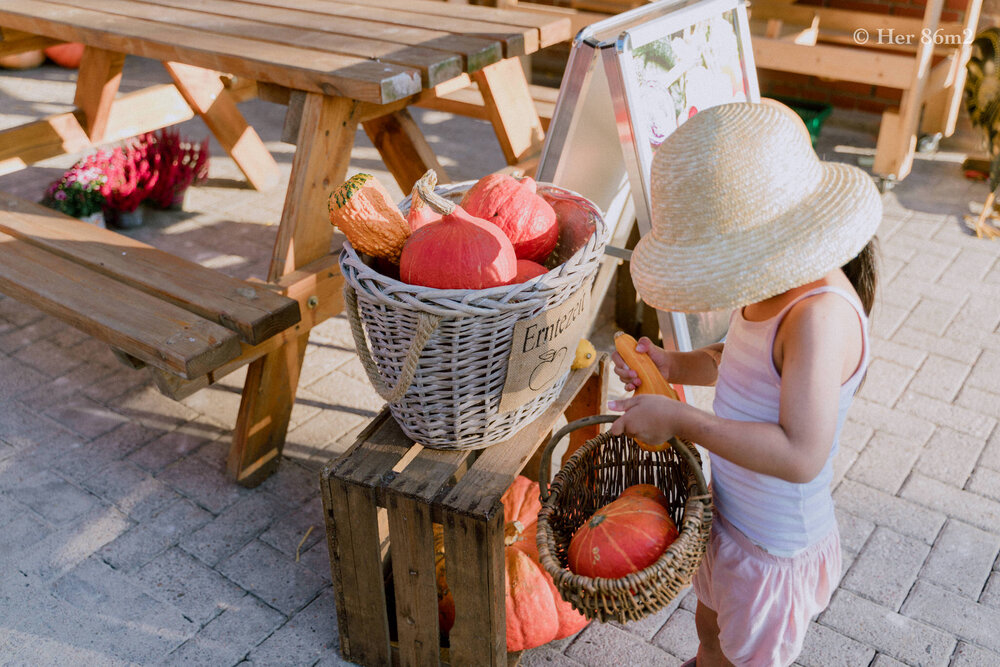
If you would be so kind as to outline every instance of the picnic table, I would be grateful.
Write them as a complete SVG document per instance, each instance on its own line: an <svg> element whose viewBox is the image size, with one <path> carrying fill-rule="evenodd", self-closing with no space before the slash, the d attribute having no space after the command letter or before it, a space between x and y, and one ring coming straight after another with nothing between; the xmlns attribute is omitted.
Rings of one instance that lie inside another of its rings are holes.
<svg viewBox="0 0 1000 667"><path fill-rule="evenodd" d="M122 357L151 366L160 389L180 398L243 366L249 365L229 458L229 474L240 483L252 487L276 469L285 438L310 329L342 309L341 285L327 209L328 192L345 179L357 129L363 126L404 193L427 168L442 169L407 109L412 104L447 107L447 97L476 86L509 164L528 158L542 148L542 128L518 57L571 37L569 18L533 12L421 0L104 0L95 4L55 0L0 0L0 56L63 41L85 43L74 102L78 109L0 132L0 175L61 153L72 153L200 116L255 189L269 188L278 181L278 167L262 142L240 113L236 102L253 96L288 104L282 138L297 146L265 288L299 303L299 321L279 302L258 329L272 335L233 340L226 355L200 353L199 364L158 365L162 350L140 346ZM127 314L96 323L71 294L48 292L39 297L38 271L5 276L10 293L74 324L130 352L121 330L130 325ZM108 249L110 231L88 242L85 231L73 226L73 239L41 239L25 230L26 205L9 200L0 210L0 248L0 265L18 243L34 244L56 254L61 272L93 248ZM174 82L118 95L123 63L128 54L160 60ZM135 265L112 270L91 256L85 270L98 270L116 280L129 273L128 285L162 298L232 330L224 305L197 309L137 279ZM131 239L120 242L150 263L154 249L138 248ZM173 276L190 291L193 283L180 264ZM23 256L28 267L46 258L33 248ZM47 233L58 234L59 225L46 224ZM206 346L219 338L212 328ZM254 299L253 290L234 293ZM78 279L72 289L89 289Z"/></svg>

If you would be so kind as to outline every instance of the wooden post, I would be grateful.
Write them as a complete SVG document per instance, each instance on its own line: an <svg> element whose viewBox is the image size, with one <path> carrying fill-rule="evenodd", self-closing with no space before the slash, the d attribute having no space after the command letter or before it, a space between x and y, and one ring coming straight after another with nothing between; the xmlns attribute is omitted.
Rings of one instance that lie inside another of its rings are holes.
<svg viewBox="0 0 1000 667"><path fill-rule="evenodd" d="M332 228L328 220L327 201L330 190L345 179L358 123L357 104L347 98L335 98L309 92L304 102L292 171L269 273L271 282L327 254L331 248ZM228 464L229 474L244 486L256 486L276 468L287 431L309 332L249 364Z"/></svg>
<svg viewBox="0 0 1000 667"><path fill-rule="evenodd" d="M567 407L565 411L565 416L568 422L585 417L602 414L606 407L608 395L608 381L610 370L610 359L606 356L601 356L595 374L590 377L575 398ZM579 429L571 433L568 447L561 460L563 466L572 454L587 441L599 435L601 431L599 424L585 428Z"/></svg>
<svg viewBox="0 0 1000 667"><path fill-rule="evenodd" d="M404 194L408 194L417 180L429 169L434 169L438 175L438 183L450 183L437 158L408 109L404 108L363 122L363 126L368 137L376 148Z"/></svg>
<svg viewBox="0 0 1000 667"><path fill-rule="evenodd" d="M125 55L91 46L87 46L84 50L78 73L74 104L85 114L84 129L92 143L97 144L103 141L113 103L119 87Z"/></svg>
<svg viewBox="0 0 1000 667"><path fill-rule="evenodd" d="M163 62L165 67L172 78L177 88L194 111L202 118L213 134L244 174L251 185L258 190L265 190L275 185L279 177L279 171L276 163L253 128L248 124L239 111L232 96L225 87L218 72L175 62Z"/></svg>

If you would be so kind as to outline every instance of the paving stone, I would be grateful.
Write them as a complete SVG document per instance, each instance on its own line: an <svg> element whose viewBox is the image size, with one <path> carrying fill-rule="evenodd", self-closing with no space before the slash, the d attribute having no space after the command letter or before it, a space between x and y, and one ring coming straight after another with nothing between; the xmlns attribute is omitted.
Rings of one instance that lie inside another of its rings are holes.
<svg viewBox="0 0 1000 667"><path fill-rule="evenodd" d="M51 532L50 526L36 516L31 511L24 509L21 513L4 523L0 532L4 536L0 540L0 564L5 563L17 554L25 552Z"/></svg>
<svg viewBox="0 0 1000 667"><path fill-rule="evenodd" d="M552 649L547 646L544 646L526 651L522 654L519 664L524 667L579 667L582 663L572 659L560 652Z"/></svg>
<svg viewBox="0 0 1000 667"><path fill-rule="evenodd" d="M843 480L846 476L848 472L855 463L860 453L858 450L853 449L846 447L840 447L833 461L833 473L830 484L831 489L835 489Z"/></svg>
<svg viewBox="0 0 1000 667"><path fill-rule="evenodd" d="M86 443L78 442L62 456L53 460L52 466L65 476L76 481L82 481L97 473L113 462L121 459L157 435L157 431L152 430L133 422L127 422L97 438Z"/></svg>
<svg viewBox="0 0 1000 667"><path fill-rule="evenodd" d="M13 359L5 357L0 357L0 376L4 380L0 385L0 402L11 400L29 392L48 381L46 376L28 366Z"/></svg>
<svg viewBox="0 0 1000 667"><path fill-rule="evenodd" d="M182 404L165 396L152 386L146 386L119 398L115 402L115 410L130 419L150 428L157 428L163 431L168 431L190 421L198 416L196 412Z"/></svg>
<svg viewBox="0 0 1000 667"><path fill-rule="evenodd" d="M306 387L319 380L346 363L352 358L356 358L356 354L353 348L349 350L311 340L308 346L299 381L301 387Z"/></svg>
<svg viewBox="0 0 1000 667"><path fill-rule="evenodd" d="M861 397L855 397L849 412L850 419L855 422L881 432L890 433L897 437L906 438L915 443L923 444L933 434L936 424L926 419L894 409L868 401Z"/></svg>
<svg viewBox="0 0 1000 667"><path fill-rule="evenodd" d="M915 329L938 336L943 335L946 329L957 315L963 302L942 301L924 298L917 305L910 313L906 320L906 325Z"/></svg>
<svg viewBox="0 0 1000 667"><path fill-rule="evenodd" d="M956 640L949 634L912 618L908 615L902 615L843 589L839 589L835 594L830 605L819 618L820 623L846 636L910 665L924 666L945 665L956 644Z"/></svg>
<svg viewBox="0 0 1000 667"><path fill-rule="evenodd" d="M370 417L363 416L350 411L331 409L321 411L318 415L289 431L284 450L284 455L303 465L316 469L337 456L339 452L335 448L335 441L355 428L359 429L371 421Z"/></svg>
<svg viewBox="0 0 1000 667"><path fill-rule="evenodd" d="M211 423L225 429L231 429L237 416L241 398L241 392L223 384L213 384L180 401L184 406L198 413Z"/></svg>
<svg viewBox="0 0 1000 667"><path fill-rule="evenodd" d="M331 653L339 652L339 635L333 589L327 588L301 611L290 617L288 621L263 642L251 651L248 658L252 662L263 665L278 665L293 659L300 664L309 664Z"/></svg>
<svg viewBox="0 0 1000 667"><path fill-rule="evenodd" d="M980 350L965 343L950 338L946 335L942 336L929 333L904 324L895 329L891 334L891 339L896 343L929 351L948 358L967 363L974 363L979 356Z"/></svg>
<svg viewBox="0 0 1000 667"><path fill-rule="evenodd" d="M320 485L320 476L314 471L308 469L289 459L284 457L277 471L265 480L258 488L289 507L298 507L319 495Z"/></svg>
<svg viewBox="0 0 1000 667"><path fill-rule="evenodd" d="M844 480L834 493L835 504L843 510L905 535L916 538L929 545L934 542L946 518L945 513L927 508L919 504L872 488L850 480Z"/></svg>
<svg viewBox="0 0 1000 667"><path fill-rule="evenodd" d="M57 578L117 538L128 530L131 524L126 516L111 506L96 505L89 512L79 517L74 521L53 530L27 550L22 551L17 559L19 570L34 578L47 581Z"/></svg>
<svg viewBox="0 0 1000 667"><path fill-rule="evenodd" d="M924 419L929 419L938 424L946 424L958 431L980 438L986 438L997 423L995 417L985 415L933 398L910 392L906 392L897 403L897 407L904 412L919 416Z"/></svg>
<svg viewBox="0 0 1000 667"><path fill-rule="evenodd" d="M301 552L306 550L325 537L325 526L322 502L317 495L312 500L289 514L283 515L282 520L274 522L268 530L261 534L259 539L286 554L294 557L297 551Z"/></svg>
<svg viewBox="0 0 1000 667"><path fill-rule="evenodd" d="M988 606L1000 609L1000 573L993 571L990 575L986 585L979 598L979 602Z"/></svg>
<svg viewBox="0 0 1000 667"><path fill-rule="evenodd" d="M51 377L56 377L66 374L84 362L85 358L79 356L73 352L64 349L46 340L42 339L34 342L16 352L12 357Z"/></svg>
<svg viewBox="0 0 1000 667"><path fill-rule="evenodd" d="M882 431L876 431L845 475L855 481L894 495L903 484L911 468L921 454L921 444L906 438L901 438Z"/></svg>
<svg viewBox="0 0 1000 667"><path fill-rule="evenodd" d="M869 667L906 667L906 664L884 654L877 654Z"/></svg>
<svg viewBox="0 0 1000 667"><path fill-rule="evenodd" d="M195 421L177 429L163 434L132 452L128 457L129 461L151 472L157 473L170 464L194 452L215 438L214 432L206 433L203 429L199 429Z"/></svg>
<svg viewBox="0 0 1000 667"><path fill-rule="evenodd" d="M975 469L970 477L966 490L996 501L1000 501L1000 472L981 466Z"/></svg>
<svg viewBox="0 0 1000 667"><path fill-rule="evenodd" d="M605 667L609 656L615 656L615 660L624 665L660 665L673 666L680 665L682 661L665 651L645 642L636 635L609 624L591 623L578 635L576 640L566 649L565 655L585 665L596 667Z"/></svg>
<svg viewBox="0 0 1000 667"><path fill-rule="evenodd" d="M176 490L216 515L249 494L248 490L234 483L205 457L197 455L202 451L167 466L157 475L157 479L170 485Z"/></svg>
<svg viewBox="0 0 1000 667"><path fill-rule="evenodd" d="M989 392L974 387L964 386L955 401L955 405L963 409L970 410L984 416L989 419L995 419L997 414L997 405L1000 404L1000 388L995 392Z"/></svg>
<svg viewBox="0 0 1000 667"><path fill-rule="evenodd" d="M22 402L36 410L42 411L50 407L64 402L80 393L82 386L90 385L100 381L109 376L111 372L106 366L92 362L86 362L77 366L70 371L55 378L20 397Z"/></svg>
<svg viewBox="0 0 1000 667"><path fill-rule="evenodd" d="M214 566L222 560L235 553L265 530L272 522L281 515L284 508L276 504L268 497L261 495L248 495L246 498L233 505L196 531L192 531L181 541L180 546L185 550L210 566Z"/></svg>
<svg viewBox="0 0 1000 667"><path fill-rule="evenodd" d="M982 454L980 460L980 465L988 467L994 470L1000 471L1000 425L998 425L987 440Z"/></svg>
<svg viewBox="0 0 1000 667"><path fill-rule="evenodd" d="M900 496L976 526L988 531L995 530L1000 523L1000 503L969 492L958 489L915 472L901 489Z"/></svg>
<svg viewBox="0 0 1000 667"><path fill-rule="evenodd" d="M695 622L695 614L680 608L672 614L652 639L652 643L667 651L683 662L697 654L699 643Z"/></svg>
<svg viewBox="0 0 1000 667"><path fill-rule="evenodd" d="M332 579L331 564L329 555L329 551L326 539L324 538L307 550L301 553L299 562L326 581L331 583Z"/></svg>
<svg viewBox="0 0 1000 667"><path fill-rule="evenodd" d="M857 395L871 401L891 408L906 389L911 380L915 376L914 370L905 366L879 358L874 358L870 363L868 374Z"/></svg>
<svg viewBox="0 0 1000 667"><path fill-rule="evenodd" d="M874 522L850 513L839 506L835 506L835 511L842 547L846 552L857 553L862 549L876 527Z"/></svg>
<svg viewBox="0 0 1000 667"><path fill-rule="evenodd" d="M924 445L915 469L925 475L959 488L964 487L975 467L985 444L983 439L962 433L941 425Z"/></svg>
<svg viewBox="0 0 1000 667"><path fill-rule="evenodd" d="M982 353L980 357L976 360L968 377L967 382L969 386L996 392L1000 380L1000 351L989 349L985 349Z"/></svg>
<svg viewBox="0 0 1000 667"><path fill-rule="evenodd" d="M166 506L178 500L180 496L164 483L154 478L134 464L124 461L115 461L99 472L83 481L82 485L93 493L107 500L133 519L140 521L150 517Z"/></svg>
<svg viewBox="0 0 1000 667"><path fill-rule="evenodd" d="M927 358L911 383L909 387L913 391L947 401L953 401L957 395L969 373L969 365L931 353Z"/></svg>
<svg viewBox="0 0 1000 667"><path fill-rule="evenodd" d="M877 301L871 319L871 334L883 338L894 337L903 325L910 313L910 307L889 303L889 297Z"/></svg>
<svg viewBox="0 0 1000 667"><path fill-rule="evenodd" d="M978 599L991 572L992 566L1000 552L1000 538L997 534L984 531L956 520L950 519L946 523L932 549L920 573L920 577L946 589L974 600Z"/></svg>
<svg viewBox="0 0 1000 667"><path fill-rule="evenodd" d="M327 585L325 581L300 563L259 541L253 541L238 552L218 565L217 569L230 579L286 615L293 614L316 596L319 591Z"/></svg>
<svg viewBox="0 0 1000 667"><path fill-rule="evenodd" d="M172 548L153 559L135 573L135 579L142 584L149 593L174 605L185 615L200 626L240 601L246 595L243 590L215 571L178 548Z"/></svg>
<svg viewBox="0 0 1000 667"><path fill-rule="evenodd" d="M200 626L187 618L175 607L147 595L126 576L95 557L90 557L58 580L52 587L53 593L73 606L82 614L106 618L128 631L118 633L119 655L143 663L148 663L170 652L196 633Z"/></svg>
<svg viewBox="0 0 1000 667"><path fill-rule="evenodd" d="M796 663L805 667L855 667L859 665L868 665L875 654L874 649L821 624L812 622L807 632L802 652L796 659Z"/></svg>
<svg viewBox="0 0 1000 667"><path fill-rule="evenodd" d="M13 322L18 328L3 335L0 339L0 352L11 354L36 342L47 338L65 327L58 318L42 316L41 312L29 306L24 307L29 310L23 318L24 324Z"/></svg>
<svg viewBox="0 0 1000 667"><path fill-rule="evenodd" d="M871 353L873 360L881 359L912 370L917 371L929 354L924 350L899 343L893 340L873 337L871 341Z"/></svg>
<svg viewBox="0 0 1000 667"><path fill-rule="evenodd" d="M995 652L963 642L959 642L949 667L993 667L1000 663L1000 653Z"/></svg>
<svg viewBox="0 0 1000 667"><path fill-rule="evenodd" d="M114 568L130 571L136 570L164 551L177 544L182 537L195 531L212 518L209 513L184 498L157 512L102 548L99 555Z"/></svg>
<svg viewBox="0 0 1000 667"><path fill-rule="evenodd" d="M55 473L44 471L26 480L22 485L9 492L9 496L14 500L30 508L54 524L62 524L70 521L93 509L98 502L94 495L78 488Z"/></svg>
<svg viewBox="0 0 1000 667"><path fill-rule="evenodd" d="M110 409L84 396L77 396L65 402L50 407L44 411L45 415L51 418L73 431L87 438L96 438L128 422L129 418Z"/></svg>
<svg viewBox="0 0 1000 667"><path fill-rule="evenodd" d="M145 387L150 385L151 381L148 374L138 371L124 368L116 362L111 368L111 374L95 382L88 384L80 389L82 394L102 404L112 404L121 396L130 395L141 390Z"/></svg>
<svg viewBox="0 0 1000 667"><path fill-rule="evenodd" d="M0 440L16 449L34 447L39 443L48 442L69 437L76 439L80 438L55 422L17 401L6 401L0 400Z"/></svg>
<svg viewBox="0 0 1000 667"><path fill-rule="evenodd" d="M682 596L678 596L668 605L659 611L638 620L629 622L622 624L615 621L610 621L610 623L627 631L640 636L647 640L651 640L656 633L661 629L671 616L679 607Z"/></svg>
<svg viewBox="0 0 1000 667"><path fill-rule="evenodd" d="M930 548L920 541L877 526L868 541L859 552L851 567L840 583L842 587L894 611L898 611L917 576Z"/></svg>
<svg viewBox="0 0 1000 667"><path fill-rule="evenodd" d="M325 410L329 409L349 412L370 420L378 414L385 404L384 400L379 396L368 382L363 382L339 372L334 371L313 384L309 388L309 394L316 394L322 397L327 397L327 403L321 407Z"/></svg>
<svg viewBox="0 0 1000 667"><path fill-rule="evenodd" d="M970 603L968 599L922 580L918 580L902 609L902 614L944 630L955 637L978 645L995 652L1000 652L1000 635L996 630L1000 625L1000 609L992 608L985 605Z"/></svg>
<svg viewBox="0 0 1000 667"><path fill-rule="evenodd" d="M217 667L221 665L234 665L242 660L251 649L267 637L285 620L285 616L247 594L203 627L200 632L166 657L166 664L187 665L203 665L207 667Z"/></svg>

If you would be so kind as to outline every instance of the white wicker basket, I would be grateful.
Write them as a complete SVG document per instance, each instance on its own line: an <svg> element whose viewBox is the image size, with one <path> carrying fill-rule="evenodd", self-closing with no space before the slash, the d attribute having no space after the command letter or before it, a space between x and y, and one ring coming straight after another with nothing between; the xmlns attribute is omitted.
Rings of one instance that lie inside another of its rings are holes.
<svg viewBox="0 0 1000 667"><path fill-rule="evenodd" d="M560 393L567 376L561 377L554 386L520 407L501 414L498 409L505 381L514 324L557 306L594 279L610 233L596 205L567 189L540 183L537 191L559 210L578 209L574 224L561 217L560 240L552 260L561 262L547 273L523 283L480 290L444 290L406 284L386 276L369 266L346 241L339 260L345 283L345 304L360 359L375 389L388 403L392 414L407 435L424 446L443 449L478 449L503 441L544 411ZM439 195L457 201L475 183L471 181L435 188ZM408 211L408 197L399 208Z"/></svg>

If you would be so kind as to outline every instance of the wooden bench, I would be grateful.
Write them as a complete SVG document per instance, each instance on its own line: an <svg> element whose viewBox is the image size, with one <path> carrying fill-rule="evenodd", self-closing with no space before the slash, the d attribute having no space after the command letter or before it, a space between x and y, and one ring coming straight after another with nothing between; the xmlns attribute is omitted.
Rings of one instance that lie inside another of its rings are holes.
<svg viewBox="0 0 1000 667"><path fill-rule="evenodd" d="M342 654L347 660L370 666L401 665L508 665L505 628L504 514L501 497L519 472L537 479L539 450L561 414L571 420L600 413L606 403L609 362L606 354L589 368L572 371L561 393L547 411L507 441L482 450L456 451L426 449L408 439L386 409L374 419L347 452L323 468L321 484ZM442 525L448 583L455 602L455 621L449 635L449 647L443 649L440 642L432 523ZM596 427L572 433L567 454L599 433Z"/></svg>
<svg viewBox="0 0 1000 667"><path fill-rule="evenodd" d="M0 192L0 292L37 307L108 344L135 367L145 365L190 381L211 373L243 354L241 344L260 345L301 320L299 303L264 286L238 280L180 258L123 235L91 225L14 196Z"/></svg>

